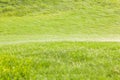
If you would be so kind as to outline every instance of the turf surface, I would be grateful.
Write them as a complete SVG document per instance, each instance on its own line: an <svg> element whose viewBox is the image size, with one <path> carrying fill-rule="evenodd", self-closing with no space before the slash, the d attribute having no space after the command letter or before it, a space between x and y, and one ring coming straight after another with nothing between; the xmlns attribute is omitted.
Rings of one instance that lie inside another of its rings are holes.
<svg viewBox="0 0 120 80"><path fill-rule="evenodd" d="M14 0L0 0L0 80L119 80L120 78L120 20L120 0L62 0L18 0L20 1Z"/></svg>
<svg viewBox="0 0 120 80"><path fill-rule="evenodd" d="M29 43L23 44L5 45L0 47L0 73L0 79L3 80L12 80L10 79L16 80L20 79L25 80L36 80L40 79L55 80L64 80L62 79L69 80L79 80L79 79L83 80L87 79L94 80L119 80L120 76L120 45L119 43L115 43L95 42L46 42L42 43Z"/></svg>

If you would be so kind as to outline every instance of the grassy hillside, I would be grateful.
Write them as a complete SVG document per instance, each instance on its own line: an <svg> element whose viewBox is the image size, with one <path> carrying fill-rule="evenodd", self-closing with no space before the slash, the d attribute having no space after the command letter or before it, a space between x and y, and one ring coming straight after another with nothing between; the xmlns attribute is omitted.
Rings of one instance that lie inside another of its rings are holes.
<svg viewBox="0 0 120 80"><path fill-rule="evenodd" d="M120 0L0 0L0 80L119 80L120 76L120 36Z"/></svg>
<svg viewBox="0 0 120 80"><path fill-rule="evenodd" d="M97 4L95 5L83 6L86 8L75 9L73 10L60 11L55 13L42 14L38 12L34 13L29 13L25 16L20 17L16 16L15 15L11 17L9 16L1 16L0 21L0 41L4 41L9 40L7 41L20 40L41 40L39 39L47 40L51 40L56 39L58 40L63 39L72 40L70 39L83 40L93 40L98 39L103 40L101 39L108 40L116 40L120 39L120 13L120 7L118 6L114 6L114 4L110 5L108 5L108 7L101 6ZM84 5L88 4L86 3L84 3ZM93 1L92 5L93 3L95 4ZM4 13L7 14L7 13L8 12Z"/></svg>
<svg viewBox="0 0 120 80"><path fill-rule="evenodd" d="M1 7L0 30L0 41L9 40L15 40L19 39L26 40L24 39L30 40L30 39L34 40L43 39L62 39L66 38L67 39L71 38L81 39L91 39L100 38L104 39L105 38L109 40L110 39L120 39L120 35L119 37L120 31L120 11L119 0L99 0L101 1L93 0L67 0L50 0L52 1L46 0L40 0L32 1L24 0L19 1L11 0L13 1L5 0L7 1L2 0L4 1L0 1ZM12 10L4 11L8 5L15 8ZM41 5L43 4L47 6L43 8ZM12 14L12 17L8 17L11 16L8 14ZM30 13L26 11L28 10L31 12ZM45 12L47 11L49 13L44 13L45 10ZM36 8L34 8L34 6L35 4ZM23 17L18 17L21 15ZM26 14L23 13L25 12ZM6 18L5 16L6 14Z"/></svg>
<svg viewBox="0 0 120 80"><path fill-rule="evenodd" d="M43 38L43 36L48 39L49 38L65 38L76 38L80 39L84 38L88 39L87 38L91 39L94 38L108 38L112 39L116 38L120 39L120 15L116 13L112 12L110 14L106 11L102 11L98 12L94 10L90 11L92 10L86 9L88 10L70 12L69 11L64 13L64 12L59 13L55 14L38 15L34 16L15 17L1 17L0 20L0 33L1 37L0 40L6 39L7 40L11 39L11 40L19 38L21 39L21 35L24 40L24 38L33 39L39 39ZM4 38L6 37L10 38L8 39Z"/></svg>

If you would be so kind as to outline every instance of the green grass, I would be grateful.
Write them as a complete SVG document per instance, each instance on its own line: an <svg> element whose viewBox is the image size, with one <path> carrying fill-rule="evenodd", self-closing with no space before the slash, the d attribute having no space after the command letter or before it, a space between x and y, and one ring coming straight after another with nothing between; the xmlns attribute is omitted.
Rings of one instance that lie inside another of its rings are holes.
<svg viewBox="0 0 120 80"><path fill-rule="evenodd" d="M4 41L25 40L37 40L44 39L42 40L55 39L66 39L70 40L71 39L84 40L103 39L105 38L106 40L115 39L120 39L120 16L119 14L114 12L115 11L110 12L105 10L103 11L97 11L93 9L92 11L89 9L84 9L86 10L74 11L73 12L71 11L61 12L53 14L43 14L39 15L39 14L33 16L13 17L1 17L0 20L0 41Z"/></svg>
<svg viewBox="0 0 120 80"><path fill-rule="evenodd" d="M0 80L119 80L120 78L120 58L119 60L120 54L120 0L0 0Z"/></svg>
<svg viewBox="0 0 120 80"><path fill-rule="evenodd" d="M113 8L115 9L118 8L120 4L120 0L98 0L100 1L96 0L18 0L20 1L14 0L0 0L0 15L9 16L23 16L28 14L29 13L34 13L38 12L43 14L54 13L69 10L69 11L73 10L77 10L75 9L79 10L87 8L92 8L92 7L96 8L100 7L98 8L105 8L103 9L107 8L112 9L110 8L114 9Z"/></svg>
<svg viewBox="0 0 120 80"><path fill-rule="evenodd" d="M62 38L70 39L68 38L88 39L103 38L110 39L115 38L120 39L120 17L118 9L117 10L113 9L110 10L108 9L103 10L102 8L97 8L96 10L96 7L91 8L91 10L89 7L85 9L68 11L55 13L45 14L35 14L31 16L30 15L19 17L14 16L12 17L1 17L0 20L0 32L1 38L0 40L8 40L4 37L6 36L7 38L9 35L8 41L9 39L12 41L15 39L26 40L26 38L29 39L38 40L42 38L43 39L48 39L53 38L51 39L57 38L64 39Z"/></svg>
<svg viewBox="0 0 120 80"><path fill-rule="evenodd" d="M113 43L107 42L109 43L101 42L45 42L43 43L30 43L22 44L8 45L0 46L0 79L3 80L12 80L10 79L17 80L38 80L40 79L45 80L43 79L52 80L79 80L79 79L83 80L87 79L94 80L119 80L120 76L120 50L120 44L118 43Z"/></svg>
<svg viewBox="0 0 120 80"><path fill-rule="evenodd" d="M12 6L14 6L10 4L13 4L20 6L34 5L30 3L33 3L33 1L36 5L39 4L45 3L47 6L51 5L55 7L56 8L60 8L69 6L75 8L73 9L68 9L64 11L58 11L55 9L54 8L50 9L50 11L55 10L53 13L46 13L48 14L40 13L43 11L38 11L31 13L26 14L25 16L20 17L14 14L13 15L12 17L8 15L9 16L2 15L1 13L0 24L0 37L1 37L0 41L6 40L6 37L4 36L10 36L7 40L11 39L11 41L15 39L16 39L16 37L24 40L27 36L27 39L40 39L44 37L48 39L49 38L56 38L56 37L61 39L62 38L76 38L80 39L85 38L85 39L92 38L108 38L110 39L114 37L120 39L120 35L119 37L120 31L120 14L119 16L120 11L119 0L105 0L107 1L101 0L102 1L93 0L89 1L89 0L84 1L80 0L72 0L74 1L64 0L60 1L60 0L55 1L53 0L50 1L46 0L38 0L42 2L34 1L23 0L23 3L20 4L20 2L18 5L17 1L12 1L6 0L7 4L8 3ZM55 5L55 3L59 3L61 5L58 7L56 7L56 5L58 6L58 4ZM5 0L2 0L2 2L5 2ZM24 15L24 11L22 11L23 15ZM7 14L7 12L6 12L2 14ZM13 10L13 11L17 11L18 10ZM12 13L12 11L11 11L8 12ZM24 10L28 10L30 9L26 9ZM41 8L40 5L39 8ZM5 7L1 8L4 9L4 8ZM15 38L12 37L16 36L15 37ZM44 8L47 9L49 8ZM63 5L64 3L64 7Z"/></svg>

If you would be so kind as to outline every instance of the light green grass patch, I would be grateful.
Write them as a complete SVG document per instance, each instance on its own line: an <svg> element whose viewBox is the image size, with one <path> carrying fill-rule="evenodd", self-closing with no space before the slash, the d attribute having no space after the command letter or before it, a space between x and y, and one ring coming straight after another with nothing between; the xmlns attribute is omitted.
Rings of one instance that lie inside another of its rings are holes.
<svg viewBox="0 0 120 80"><path fill-rule="evenodd" d="M120 22L120 18L119 14L112 12L109 15L108 11L102 11L98 12L93 10L86 9L88 10L78 11L70 12L72 11L62 12L55 14L38 15L38 14L34 16L13 17L1 17L0 20L0 41L4 41L24 40L28 39L30 40L53 39L53 40L56 39L75 39L77 38L79 40L87 40L92 39L92 40L97 38L100 39L107 39L105 40L113 39L115 42L115 39L119 40L120 38L119 33L120 35L120 28L119 26Z"/></svg>
<svg viewBox="0 0 120 80"><path fill-rule="evenodd" d="M120 77L120 65L119 61L120 53L120 47L119 43L113 43L107 42L109 43L99 42L46 42L42 43L34 43L20 44L8 45L4 45L0 47L0 78L4 80L14 79L15 80L19 79L26 80L33 79L31 80L42 79L47 79L49 80L54 79L61 80L65 79L68 80L73 79L77 80L82 79L82 80L86 79L99 80L103 79L104 80L111 80L115 79L118 80Z"/></svg>

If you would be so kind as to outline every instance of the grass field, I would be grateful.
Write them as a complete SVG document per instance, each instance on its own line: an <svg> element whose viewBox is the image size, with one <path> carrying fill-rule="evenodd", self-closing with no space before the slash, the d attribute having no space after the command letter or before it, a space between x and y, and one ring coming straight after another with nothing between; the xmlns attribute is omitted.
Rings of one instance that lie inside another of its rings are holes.
<svg viewBox="0 0 120 80"><path fill-rule="evenodd" d="M28 43L22 44L6 45L0 46L1 53L0 56L0 72L1 70L0 76L1 80L12 80L10 79L17 80L40 80L38 79L49 80L80 80L78 79L84 80L88 79L93 80L119 80L120 76L120 45L119 43L101 42L45 42L43 43Z"/></svg>
<svg viewBox="0 0 120 80"><path fill-rule="evenodd" d="M120 0L62 0L18 0L20 1L12 0L0 0L0 80L119 80L120 78L120 20Z"/></svg>

